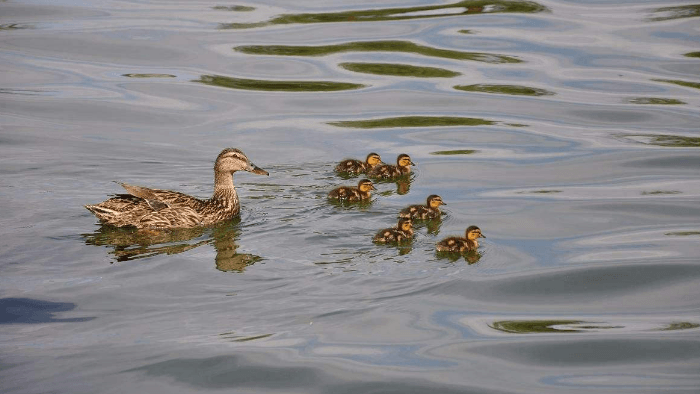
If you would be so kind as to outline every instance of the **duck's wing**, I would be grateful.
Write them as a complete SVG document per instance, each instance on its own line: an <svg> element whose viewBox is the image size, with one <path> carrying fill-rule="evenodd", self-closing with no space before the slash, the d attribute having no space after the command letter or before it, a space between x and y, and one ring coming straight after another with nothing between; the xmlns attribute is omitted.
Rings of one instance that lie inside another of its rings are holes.
<svg viewBox="0 0 700 394"><path fill-rule="evenodd" d="M170 206L159 194L160 190L156 190L139 186L131 185L125 183L117 182L131 195L142 199L146 201L149 206L155 211L159 211L166 208L169 208Z"/></svg>

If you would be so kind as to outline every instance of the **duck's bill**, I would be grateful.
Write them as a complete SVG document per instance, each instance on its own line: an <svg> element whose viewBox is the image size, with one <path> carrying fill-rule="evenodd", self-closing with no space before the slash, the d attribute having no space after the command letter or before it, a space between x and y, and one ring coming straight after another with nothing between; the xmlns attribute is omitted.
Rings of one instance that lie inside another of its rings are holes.
<svg viewBox="0 0 700 394"><path fill-rule="evenodd" d="M266 171L262 169L251 163L250 163L248 168L245 170L255 174L264 175L268 175L270 174Z"/></svg>
<svg viewBox="0 0 700 394"><path fill-rule="evenodd" d="M485 235L481 234L480 235L481 238L486 238Z"/></svg>

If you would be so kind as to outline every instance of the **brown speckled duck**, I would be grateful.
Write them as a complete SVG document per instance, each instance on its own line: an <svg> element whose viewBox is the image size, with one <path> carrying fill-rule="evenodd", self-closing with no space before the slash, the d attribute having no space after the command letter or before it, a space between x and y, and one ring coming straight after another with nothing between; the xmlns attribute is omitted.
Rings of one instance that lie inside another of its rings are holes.
<svg viewBox="0 0 700 394"><path fill-rule="evenodd" d="M410 166L416 164L411 161L410 155L402 154L397 157L397 165L384 164L376 166L368 173L368 178L389 179L396 178L411 172Z"/></svg>
<svg viewBox="0 0 700 394"><path fill-rule="evenodd" d="M478 242L478 238L485 238L478 226L471 226L466 229L465 238L459 237L448 237L437 243L436 248L438 252L455 252L462 253L476 250L479 246Z"/></svg>
<svg viewBox="0 0 700 394"><path fill-rule="evenodd" d="M382 164L381 158L379 154L373 152L368 154L364 162L359 160L353 159L347 159L342 161L335 167L335 171L339 173L346 174L359 174L366 173L378 165Z"/></svg>
<svg viewBox="0 0 700 394"><path fill-rule="evenodd" d="M213 196L205 201L179 192L141 187L120 183L128 193L118 195L98 204L84 206L105 224L121 227L132 226L139 228L164 229L169 228L188 228L200 226L208 226L232 218L240 212L240 205L233 181L233 173L240 170L267 176L268 172L255 166L241 150L233 148L226 148L218 156L214 166L215 180Z"/></svg>
<svg viewBox="0 0 700 394"><path fill-rule="evenodd" d="M373 242L378 243L400 243L412 239L414 234L412 227L412 223L411 219L405 218L400 218L396 227L380 230L373 238Z"/></svg>
<svg viewBox="0 0 700 394"><path fill-rule="evenodd" d="M363 179L358 182L358 187L345 186L339 187L329 192L328 197L332 199L349 202L355 202L367 200L371 197L371 190L376 190L370 179Z"/></svg>
<svg viewBox="0 0 700 394"><path fill-rule="evenodd" d="M440 205L446 205L440 196L436 195L429 195L427 199L426 205L412 205L400 211L399 217L406 218L410 218L416 220L426 220L437 219L441 217Z"/></svg>

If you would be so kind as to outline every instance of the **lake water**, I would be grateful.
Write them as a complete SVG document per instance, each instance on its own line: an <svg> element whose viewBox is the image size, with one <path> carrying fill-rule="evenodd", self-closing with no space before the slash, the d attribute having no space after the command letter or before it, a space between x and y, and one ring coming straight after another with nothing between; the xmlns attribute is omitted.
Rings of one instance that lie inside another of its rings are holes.
<svg viewBox="0 0 700 394"><path fill-rule="evenodd" d="M642 0L453 1L310 1L283 2L12 0L0 2L0 389L4 393L638 393L691 393L700 389L700 5L692 1ZM213 159L225 147L238 147L271 176L237 173L234 179L242 204L241 219L211 228L145 234L102 227L85 207L122 191L116 181L210 196ZM335 174L332 167L343 158L363 158L373 150L391 164L401 152L410 154L416 165L409 180L379 183L370 204L338 206L325 199L329 189L358 182ZM394 225L398 210L424 201L429 194L440 194L446 203L443 221L418 225L414 242L401 247L372 244L376 231ZM468 225L478 225L486 236L476 256L436 256L435 243L444 237L463 234Z"/></svg>

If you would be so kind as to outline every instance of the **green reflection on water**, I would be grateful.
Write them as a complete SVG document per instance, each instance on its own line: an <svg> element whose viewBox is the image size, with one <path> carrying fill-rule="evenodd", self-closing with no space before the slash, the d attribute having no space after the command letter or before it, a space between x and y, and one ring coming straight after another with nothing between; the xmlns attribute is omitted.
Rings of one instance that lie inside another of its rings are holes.
<svg viewBox="0 0 700 394"><path fill-rule="evenodd" d="M175 75L167 74L156 74L154 73L150 74L146 73L144 74L131 73L127 74L123 74L121 75L125 77L136 78L176 78L176 76Z"/></svg>
<svg viewBox="0 0 700 394"><path fill-rule="evenodd" d="M549 194L560 193L563 191L559 190L533 190L535 191L523 192L517 192L517 194L527 194L525 193L534 194Z"/></svg>
<svg viewBox="0 0 700 394"><path fill-rule="evenodd" d="M325 81L284 81L244 79L213 75L202 75L199 80L192 81L209 85L237 89L250 90L273 91L311 92L320 91L336 91L357 89L365 87L366 85L350 83Z"/></svg>
<svg viewBox="0 0 700 394"><path fill-rule="evenodd" d="M693 323L689 322L673 322L675 323L670 323L669 326L662 329L660 330L665 331L676 330L691 329L700 327L700 324Z"/></svg>
<svg viewBox="0 0 700 394"><path fill-rule="evenodd" d="M255 7L236 5L232 6L216 6L212 7L212 9L217 10L229 11L244 12L254 11Z"/></svg>
<svg viewBox="0 0 700 394"><path fill-rule="evenodd" d="M654 79L654 81L660 82L664 82L674 84L681 86L693 88L698 89L700 89L700 83L696 82L685 81L679 80L672 80L658 79Z"/></svg>
<svg viewBox="0 0 700 394"><path fill-rule="evenodd" d="M422 127L445 126L470 126L493 125L497 122L479 118L457 117L445 117L423 116L406 116L404 117L398 117L364 120L329 122L328 124L341 127L358 128L386 128L409 127Z"/></svg>
<svg viewBox="0 0 700 394"><path fill-rule="evenodd" d="M700 137L691 137L671 135L639 135L630 134L621 136L626 137L641 137L649 140L646 141L637 141L645 144L669 147L700 147Z"/></svg>
<svg viewBox="0 0 700 394"><path fill-rule="evenodd" d="M670 191L656 190L654 191L644 191L640 194L645 195L666 195L679 194L683 193L680 191L676 191L672 190Z"/></svg>
<svg viewBox="0 0 700 394"><path fill-rule="evenodd" d="M295 24L345 22L371 22L431 18L486 13L534 13L548 11L548 8L538 3L530 1L484 0L468 0L449 4L411 7L379 9L349 11L326 13L284 14L264 22L252 23L223 23L219 25L219 29L237 29L254 28L280 24ZM435 10L445 10L445 13L436 13ZM454 9L459 7L464 9Z"/></svg>
<svg viewBox="0 0 700 394"><path fill-rule="evenodd" d="M451 150L447 151L440 151L430 152L430 154L435 155L464 155L473 154L479 151L477 150Z"/></svg>
<svg viewBox="0 0 700 394"><path fill-rule="evenodd" d="M0 24L0 31L7 31L25 29L29 29L30 27L31 26L14 23L10 23L8 24Z"/></svg>
<svg viewBox="0 0 700 394"><path fill-rule="evenodd" d="M692 52L684 54L684 56L689 57L700 58L700 52Z"/></svg>
<svg viewBox="0 0 700 394"><path fill-rule="evenodd" d="M242 53L258 55L299 56L323 56L343 52L400 52L420 54L426 56L460 60L467 60L491 63L519 63L523 61L515 57L494 54L474 52L466 52L435 48L416 44L409 41L361 41L338 44L318 46L295 46L273 45L254 45L233 47L234 50Z"/></svg>
<svg viewBox="0 0 700 394"><path fill-rule="evenodd" d="M651 21L661 21L675 19L698 17L700 16L700 5L686 5L682 6L678 6L666 7L659 8L653 11L655 13L663 13L664 15L659 16L650 18Z"/></svg>
<svg viewBox="0 0 700 394"><path fill-rule="evenodd" d="M556 93L546 90L524 86L512 85L500 85L478 84L472 85L462 85L454 86L454 89L466 91L501 94L515 95L538 96L554 95Z"/></svg>
<svg viewBox="0 0 700 394"><path fill-rule="evenodd" d="M440 68L415 66L402 64L380 63L342 63L338 65L347 70L356 72L381 75L389 75L409 77L421 77L425 78L438 77L447 78L461 75L461 73Z"/></svg>
<svg viewBox="0 0 700 394"><path fill-rule="evenodd" d="M673 232L667 233L664 235L671 236L685 236L700 235L700 231L686 231L682 232Z"/></svg>
<svg viewBox="0 0 700 394"><path fill-rule="evenodd" d="M675 99L660 98L648 97L640 97L638 98L633 98L628 100L629 103L636 104L646 104L667 105L677 105L686 104L685 102Z"/></svg>
<svg viewBox="0 0 700 394"><path fill-rule="evenodd" d="M511 333L525 334L530 333L572 333L581 332L580 330L559 328L554 328L551 326L560 325L571 325L584 323L583 321L569 320L533 320L531 321L500 321L494 322L491 328L501 331Z"/></svg>
<svg viewBox="0 0 700 394"><path fill-rule="evenodd" d="M463 30L459 30L458 33L465 34L474 34L474 31L467 29L461 29Z"/></svg>

